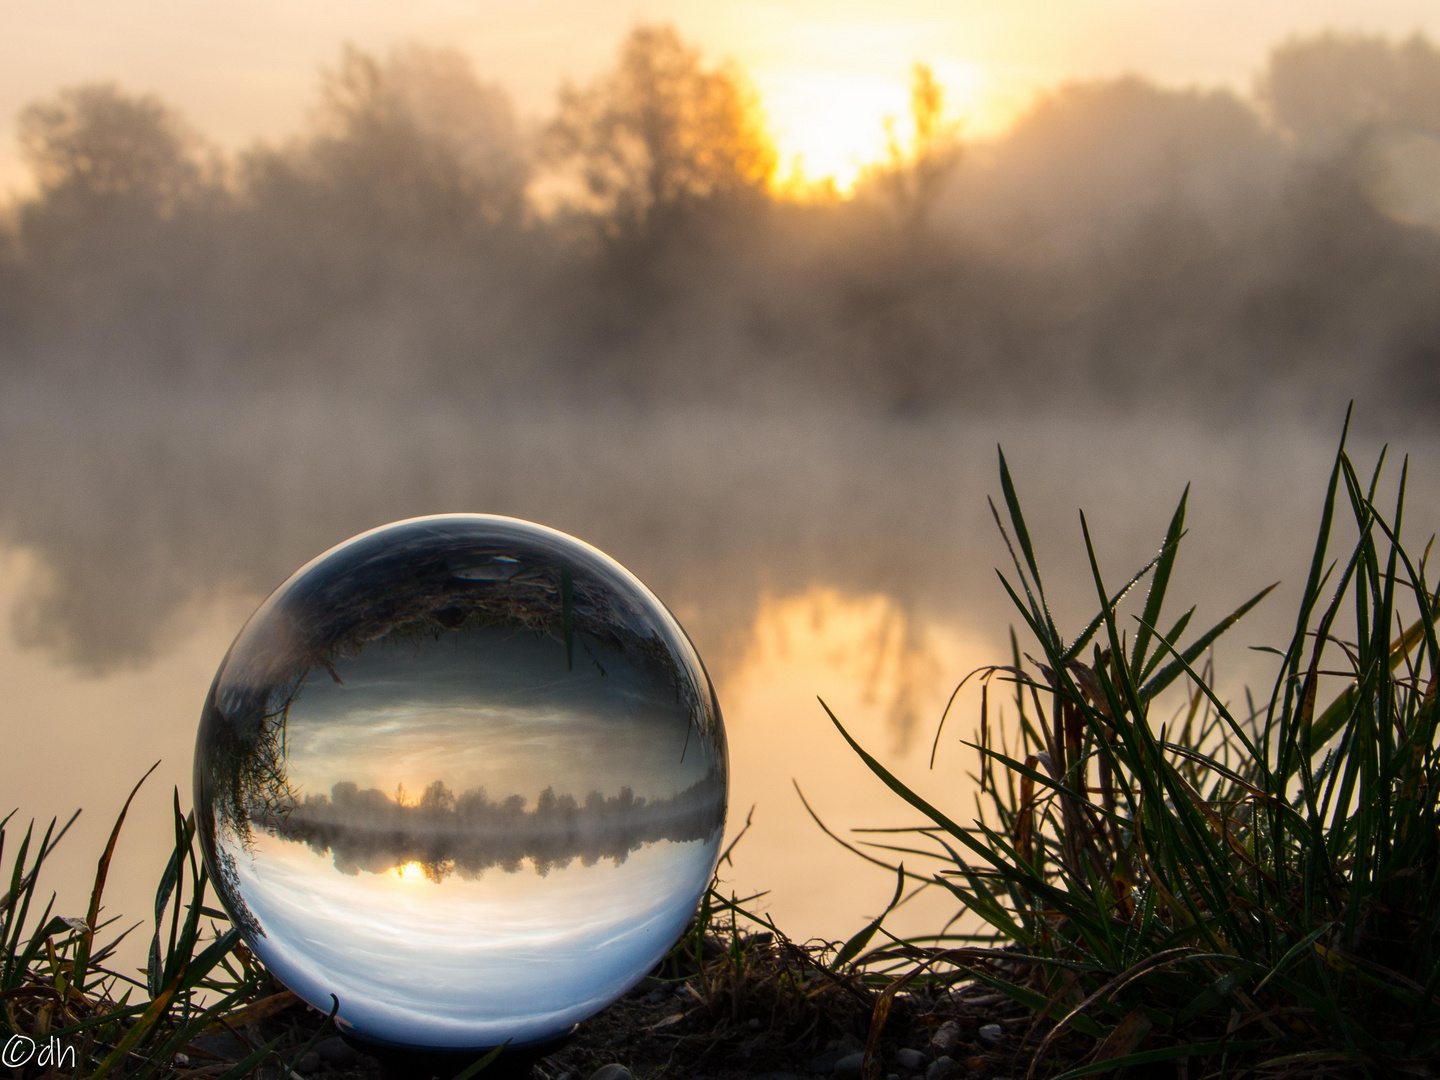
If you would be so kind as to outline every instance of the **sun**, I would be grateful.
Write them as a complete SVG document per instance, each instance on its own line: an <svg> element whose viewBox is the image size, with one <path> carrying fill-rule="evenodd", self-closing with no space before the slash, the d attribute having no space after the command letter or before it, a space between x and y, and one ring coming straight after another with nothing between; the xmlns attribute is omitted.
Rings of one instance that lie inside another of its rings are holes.
<svg viewBox="0 0 1440 1080"><path fill-rule="evenodd" d="M783 66L756 70L752 76L762 102L778 157L776 187L794 192L848 194L866 169L889 159L892 136L903 150L911 139L909 66L898 66L895 71L858 72L835 67ZM980 66L963 61L933 64L934 74L945 92L946 114L966 125L977 109L984 81Z"/></svg>
<svg viewBox="0 0 1440 1080"><path fill-rule="evenodd" d="M849 192L865 167L886 157L886 117L901 117L907 108L906 88L883 78L833 71L778 71L757 79L779 158L779 180L782 185L824 186L829 182L841 193Z"/></svg>
<svg viewBox="0 0 1440 1080"><path fill-rule="evenodd" d="M426 879L424 869L419 861L409 861L396 868L397 877L404 882L415 883Z"/></svg>

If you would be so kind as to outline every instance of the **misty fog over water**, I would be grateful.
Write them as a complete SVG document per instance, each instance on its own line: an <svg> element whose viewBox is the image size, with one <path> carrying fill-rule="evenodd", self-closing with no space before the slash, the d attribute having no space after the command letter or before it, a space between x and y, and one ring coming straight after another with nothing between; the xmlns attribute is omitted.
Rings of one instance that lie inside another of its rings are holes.
<svg viewBox="0 0 1440 1080"><path fill-rule="evenodd" d="M955 682L974 667L1008 657L1007 628L1018 621L993 572L1008 561L984 498L997 495L995 443L1005 444L1060 624L1073 633L1095 610L1076 510L1085 508L1108 580L1118 580L1152 556L1185 483L1191 482L1189 527L1171 588L1176 604L1199 604L1195 624L1208 626L1273 580L1282 586L1220 643L1219 684L1236 701L1243 682L1267 693L1273 660L1248 649L1289 635L1342 414L1227 429L1172 419L889 417L830 408L785 413L720 409L473 411L282 394L204 402L151 398L126 402L32 394L2 403L0 505L7 533L0 597L11 618L0 652L5 740L3 791L28 814L87 808L61 883L81 906L97 850L129 785L159 756L163 772L132 811L110 886L114 912L145 912L169 833L168 784L188 795L194 734L207 687L231 639L260 598L312 555L368 526L413 514L462 510L505 513L555 525L607 550L654 588L690 633L715 680L731 743L731 836L755 803L755 826L736 853L735 887L774 890L767 903L800 934L840 935L884 904L894 883L826 840L799 804L792 778L833 828L910 824L912 818L845 748L814 699L821 695L857 736L928 797L964 813L971 800L961 739L972 737L979 701L962 695L932 774L925 767L935 723ZM1420 548L1439 518L1440 439L1414 431L1395 441L1412 455L1408 529ZM915 930L932 929L943 900L907 913ZM1379 446L1363 434L1352 449L1366 463ZM414 791L434 776L405 777ZM841 896L812 887L833 880Z"/></svg>
<svg viewBox="0 0 1440 1080"><path fill-rule="evenodd" d="M1057 88L1002 137L972 145L938 119L845 198L796 200L769 190L767 151L740 85L656 30L636 32L610 77L572 93L543 130L529 130L458 55L410 48L379 59L349 53L325 79L314 125L287 143L222 158L182 124L183 107L96 84L35 105L20 123L38 189L6 209L0 247L0 593L10 627L0 651L0 791L27 816L87 808L62 888L79 897L109 816L150 761L164 756L163 780L132 816L112 885L115 912L146 911L168 833L168 783L188 802L189 751L206 684L245 615L298 565L358 531L405 516L458 510L510 514L569 531L621 560L672 607L715 677L734 755L730 835L756 802L756 828L735 855L737 888L773 888L772 907L796 935L846 933L883 904L891 884L822 838L789 786L793 776L833 827L910 823L843 747L813 699L818 693L928 796L967 809L963 752L947 738L935 774L923 768L938 711L961 675L1007 654L1012 613L992 569L1008 559L989 516L998 441L1009 456L1063 627L1089 619L1094 600L1075 510L1085 507L1108 578L1118 581L1152 555L1187 481L1192 512L1172 591L1207 626L1274 579L1283 584L1220 648L1221 685L1268 690L1269 660L1245 648L1287 635L1346 402L1356 399L1356 460L1365 467L1382 440L1411 453L1410 542L1422 549L1440 510L1440 54L1422 39L1313 38L1277 48L1252 95L1162 89L1135 78ZM854 885L843 903L808 895L816 879ZM968 734L975 704L964 698L957 736Z"/></svg>
<svg viewBox="0 0 1440 1080"><path fill-rule="evenodd" d="M780 166L742 72L711 66L669 29L637 27L607 76L565 91L545 124L522 126L504 94L457 53L406 46L380 58L351 50L321 76L314 120L289 140L224 156L184 124L184 102L168 103L101 82L71 88L23 110L17 128L37 189L9 207L0 264L0 354L11 377L118 383L132 394L158 382L212 396L239 384L479 402L656 403L811 401L910 415L952 408L976 416L1042 404L1173 411L1252 420L1359 399L1369 416L1423 421L1438 403L1436 292L1440 267L1440 54L1427 40L1326 36L1277 46L1246 98L1226 90L1163 89L1136 77L1061 86L1044 96L1003 135L971 144L946 109L941 88L917 68L911 128L847 197L792 197L771 187Z"/></svg>

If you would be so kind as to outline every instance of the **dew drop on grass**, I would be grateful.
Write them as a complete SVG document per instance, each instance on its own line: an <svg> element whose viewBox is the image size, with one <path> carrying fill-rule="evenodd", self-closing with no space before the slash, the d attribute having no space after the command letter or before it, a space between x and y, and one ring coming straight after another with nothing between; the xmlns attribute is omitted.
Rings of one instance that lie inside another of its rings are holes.
<svg viewBox="0 0 1440 1080"><path fill-rule="evenodd" d="M240 633L219 669L204 708L195 751L195 802L206 862L223 902L256 956L299 996L326 1013L336 995L341 1029L381 1045L463 1049L545 1041L615 1000L649 971L681 934L711 878L723 830L727 788L726 742L718 706L701 661L676 620L637 578L597 549L555 530L502 516L450 515L401 521L358 535L302 567L263 603Z"/></svg>

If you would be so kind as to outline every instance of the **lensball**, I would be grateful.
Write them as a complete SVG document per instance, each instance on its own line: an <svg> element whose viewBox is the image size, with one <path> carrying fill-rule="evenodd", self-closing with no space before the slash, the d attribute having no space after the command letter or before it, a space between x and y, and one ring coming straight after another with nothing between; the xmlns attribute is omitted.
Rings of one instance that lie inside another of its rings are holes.
<svg viewBox="0 0 1440 1080"><path fill-rule="evenodd" d="M615 1000L647 974L684 931L712 877L724 826L729 765L720 710L702 662L675 618L636 577L596 548L551 528L495 515L448 515L400 521L356 536L297 570L249 619L221 664L203 710L195 755L195 807L205 861L220 898L253 953L298 996L327 1014L337 998L340 1029L381 1046L441 1050L544 1043Z"/></svg>

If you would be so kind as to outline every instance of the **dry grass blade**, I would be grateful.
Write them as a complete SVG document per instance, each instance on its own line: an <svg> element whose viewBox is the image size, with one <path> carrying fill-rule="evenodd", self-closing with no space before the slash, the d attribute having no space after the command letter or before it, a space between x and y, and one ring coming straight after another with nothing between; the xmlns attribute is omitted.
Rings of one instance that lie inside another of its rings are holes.
<svg viewBox="0 0 1440 1080"><path fill-rule="evenodd" d="M207 1027L203 1030L202 1034L219 1034L232 1029L245 1026L280 1012L298 1003L299 999L292 991L284 990L261 999L218 1017Z"/></svg>
<svg viewBox="0 0 1440 1080"><path fill-rule="evenodd" d="M71 985L83 993L85 986L86 971L99 915L100 907L110 865L119 836L130 807L139 789L161 763L157 760L136 783L127 797L117 817L104 850L98 862L83 933L77 949L72 969Z"/></svg>

